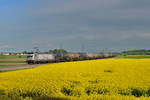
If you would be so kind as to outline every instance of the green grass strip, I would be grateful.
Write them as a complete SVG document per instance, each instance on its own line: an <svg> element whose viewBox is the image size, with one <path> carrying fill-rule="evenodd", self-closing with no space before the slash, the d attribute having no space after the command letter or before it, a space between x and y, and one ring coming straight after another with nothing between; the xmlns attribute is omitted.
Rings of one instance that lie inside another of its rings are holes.
<svg viewBox="0 0 150 100"><path fill-rule="evenodd" d="M26 61L0 61L0 63L26 63Z"/></svg>
<svg viewBox="0 0 150 100"><path fill-rule="evenodd" d="M0 68L9 67L17 67L14 65L0 65Z"/></svg>
<svg viewBox="0 0 150 100"><path fill-rule="evenodd" d="M26 58L26 56L13 55L0 55L0 59L6 59L19 58Z"/></svg>
<svg viewBox="0 0 150 100"><path fill-rule="evenodd" d="M150 58L150 55L127 55L125 56L119 56L122 58L135 59L141 59Z"/></svg>

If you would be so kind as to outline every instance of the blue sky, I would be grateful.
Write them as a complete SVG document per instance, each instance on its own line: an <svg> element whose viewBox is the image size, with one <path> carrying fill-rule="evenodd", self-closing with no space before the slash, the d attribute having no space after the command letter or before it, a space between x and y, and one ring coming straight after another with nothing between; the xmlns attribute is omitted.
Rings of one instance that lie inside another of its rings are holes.
<svg viewBox="0 0 150 100"><path fill-rule="evenodd" d="M68 50L73 51L80 51L83 44L87 51L92 52L97 52L105 48L111 49L133 49L150 48L150 17L149 19L150 13L150 0L0 0L0 47L2 51L5 48L15 48L15 50L30 50L37 45L41 50L45 50L57 48L61 47Z"/></svg>

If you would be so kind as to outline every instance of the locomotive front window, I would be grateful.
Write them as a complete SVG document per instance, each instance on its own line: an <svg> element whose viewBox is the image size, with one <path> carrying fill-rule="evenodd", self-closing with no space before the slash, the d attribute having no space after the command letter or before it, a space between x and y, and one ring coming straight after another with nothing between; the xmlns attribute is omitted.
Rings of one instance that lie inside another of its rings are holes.
<svg viewBox="0 0 150 100"><path fill-rule="evenodd" d="M27 58L34 57L32 56L27 56Z"/></svg>

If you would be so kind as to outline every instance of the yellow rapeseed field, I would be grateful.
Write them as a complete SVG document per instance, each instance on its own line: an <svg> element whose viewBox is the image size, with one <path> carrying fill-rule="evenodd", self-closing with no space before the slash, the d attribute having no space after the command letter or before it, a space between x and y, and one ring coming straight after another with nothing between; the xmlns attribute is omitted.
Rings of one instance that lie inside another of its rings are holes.
<svg viewBox="0 0 150 100"><path fill-rule="evenodd" d="M70 62L55 64L43 65L36 68L23 70L15 71L0 73L0 100L51 100L49 99L58 100L66 99L85 100L150 100L150 59L105 59L101 60L82 61L74 62Z"/></svg>

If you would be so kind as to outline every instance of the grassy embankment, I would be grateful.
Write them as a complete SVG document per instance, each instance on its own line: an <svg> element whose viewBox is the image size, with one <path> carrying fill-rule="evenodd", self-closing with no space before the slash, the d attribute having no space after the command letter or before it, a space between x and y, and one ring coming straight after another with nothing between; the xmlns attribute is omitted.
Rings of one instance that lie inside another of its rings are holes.
<svg viewBox="0 0 150 100"><path fill-rule="evenodd" d="M139 59L150 58L150 55L124 55L126 56L121 56L119 57L126 58L135 59Z"/></svg>

